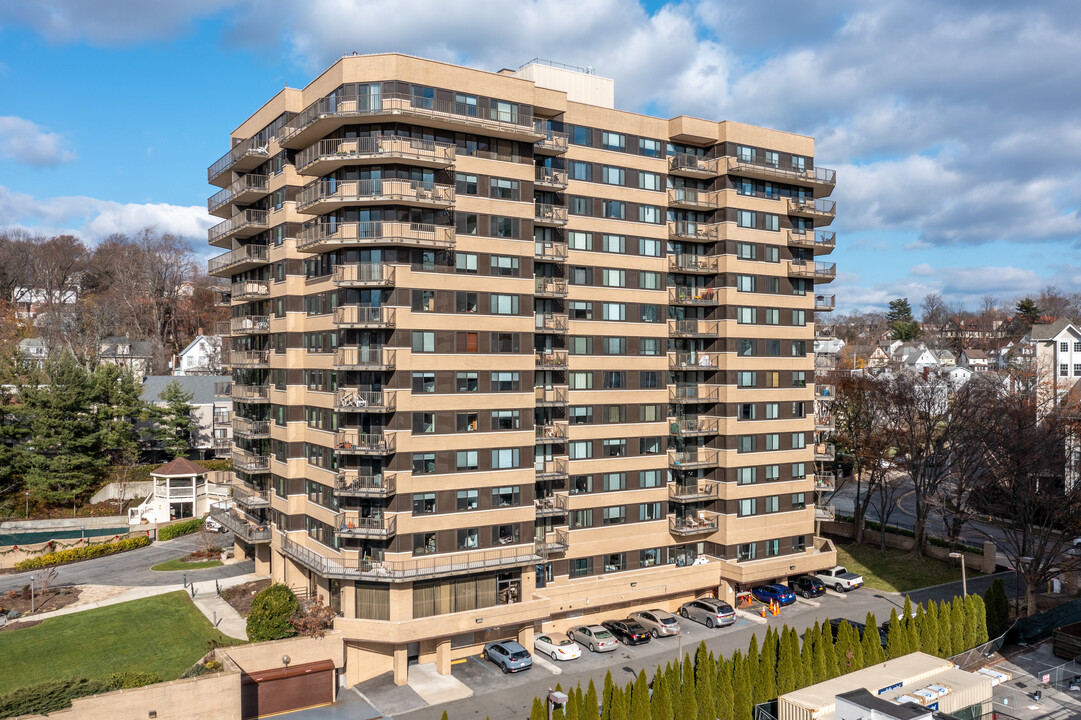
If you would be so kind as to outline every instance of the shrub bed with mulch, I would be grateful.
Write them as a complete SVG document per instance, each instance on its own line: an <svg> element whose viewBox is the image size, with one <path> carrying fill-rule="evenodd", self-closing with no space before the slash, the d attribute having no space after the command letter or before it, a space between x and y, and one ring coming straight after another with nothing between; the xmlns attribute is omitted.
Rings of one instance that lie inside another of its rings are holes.
<svg viewBox="0 0 1081 720"><path fill-rule="evenodd" d="M85 545L45 554L18 562L14 567L18 570L31 570L110 555L147 546L151 543L150 538L144 535L140 535L115 542Z"/></svg>
<svg viewBox="0 0 1081 720"><path fill-rule="evenodd" d="M271 584L271 580L263 579L234 586L221 591L221 598L236 610L241 616L246 618L250 613L252 602L257 594Z"/></svg>

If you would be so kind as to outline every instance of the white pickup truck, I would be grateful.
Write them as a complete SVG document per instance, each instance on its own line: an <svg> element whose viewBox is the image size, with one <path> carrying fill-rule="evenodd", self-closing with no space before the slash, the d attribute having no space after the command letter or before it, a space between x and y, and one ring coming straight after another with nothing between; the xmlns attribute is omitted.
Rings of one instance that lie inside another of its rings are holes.
<svg viewBox="0 0 1081 720"><path fill-rule="evenodd" d="M814 577L820 581L826 586L840 592L845 592L856 589L863 586L863 576L848 572L846 568L842 566L835 566L837 567L820 571L814 574Z"/></svg>

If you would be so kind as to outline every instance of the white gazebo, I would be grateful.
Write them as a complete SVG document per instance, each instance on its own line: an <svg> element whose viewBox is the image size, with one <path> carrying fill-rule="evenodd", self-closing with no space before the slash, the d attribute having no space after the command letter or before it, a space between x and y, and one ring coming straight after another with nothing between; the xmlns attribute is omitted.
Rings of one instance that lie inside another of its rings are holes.
<svg viewBox="0 0 1081 720"><path fill-rule="evenodd" d="M211 502L220 498L220 493L213 491L214 486L208 482L209 469L184 458L176 458L151 473L153 492L139 507L129 509L129 524L152 523L162 523L185 518L205 516L209 511Z"/></svg>

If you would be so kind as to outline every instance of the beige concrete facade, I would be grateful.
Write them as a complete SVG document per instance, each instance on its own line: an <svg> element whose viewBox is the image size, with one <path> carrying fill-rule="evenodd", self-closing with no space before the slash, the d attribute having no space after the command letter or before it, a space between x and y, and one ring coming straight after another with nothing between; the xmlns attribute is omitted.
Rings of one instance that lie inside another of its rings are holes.
<svg viewBox="0 0 1081 720"><path fill-rule="evenodd" d="M656 606L671 608L706 591L732 599L740 589L834 564L833 547L814 536L814 286L833 279L833 266L814 259L834 248L831 222L833 173L815 165L813 139L732 122L658 118L578 102L528 79L391 54L342 58L303 89L283 89L232 133L232 149L207 172L220 191L209 204L224 223L210 230L210 243L226 251L209 266L233 284L264 283L267 293L232 298L230 359L236 415L270 431L236 438L238 514L253 530L240 540L275 579L326 599L340 614L346 676L352 683L388 670L404 683L409 661L436 662L440 672L493 639L516 637L530 647L534 631ZM587 87L587 78L552 79L548 69L524 75L558 87Z"/></svg>

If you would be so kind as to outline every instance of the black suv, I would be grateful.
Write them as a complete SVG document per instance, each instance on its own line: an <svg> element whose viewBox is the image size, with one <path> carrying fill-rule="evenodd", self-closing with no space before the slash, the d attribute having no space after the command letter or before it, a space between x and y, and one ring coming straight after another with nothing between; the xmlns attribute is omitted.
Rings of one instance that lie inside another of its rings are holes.
<svg viewBox="0 0 1081 720"><path fill-rule="evenodd" d="M819 597L825 594L825 586L820 580L808 575L801 575L793 578L789 581L788 586L791 591L805 598L810 598Z"/></svg>

